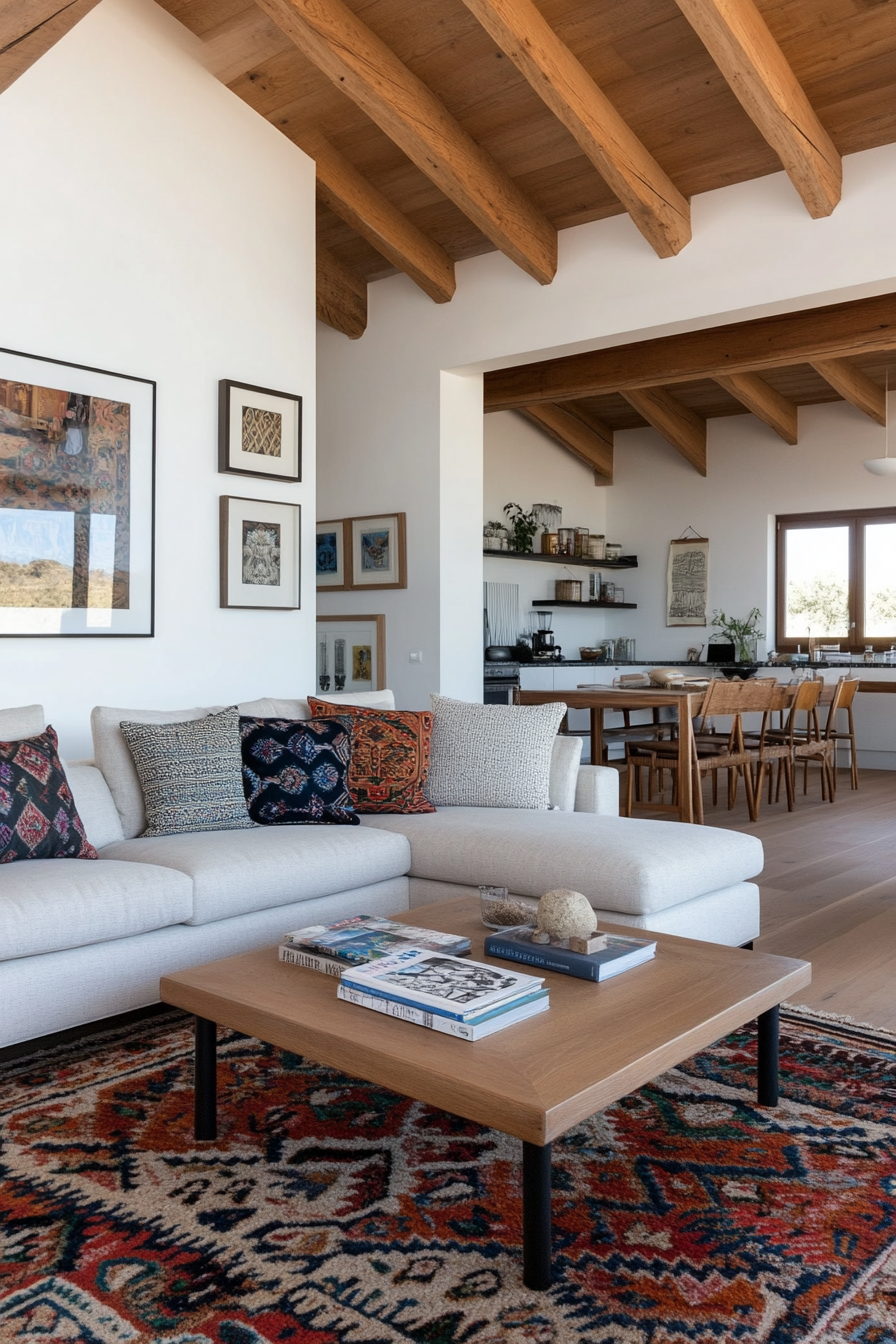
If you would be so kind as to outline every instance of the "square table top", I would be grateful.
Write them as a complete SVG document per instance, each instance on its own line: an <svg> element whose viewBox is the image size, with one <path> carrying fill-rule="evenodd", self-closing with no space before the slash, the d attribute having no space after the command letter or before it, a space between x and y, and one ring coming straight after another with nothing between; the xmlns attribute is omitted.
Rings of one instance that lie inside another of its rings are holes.
<svg viewBox="0 0 896 1344"><path fill-rule="evenodd" d="M162 977L161 999L191 1013L416 1099L540 1146L786 999L812 980L808 962L619 926L615 932L657 939L656 958L600 984L545 971L551 1001L548 1011L477 1042L464 1041L338 1000L334 977L279 962L275 946ZM413 917L430 928L470 936L472 958L505 966L511 963L483 955L484 929L474 897L414 908Z"/></svg>

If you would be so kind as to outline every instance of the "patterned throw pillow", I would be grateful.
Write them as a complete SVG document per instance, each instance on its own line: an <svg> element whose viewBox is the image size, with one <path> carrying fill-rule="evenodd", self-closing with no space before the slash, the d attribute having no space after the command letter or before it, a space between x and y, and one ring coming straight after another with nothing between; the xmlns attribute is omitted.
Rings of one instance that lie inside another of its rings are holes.
<svg viewBox="0 0 896 1344"><path fill-rule="evenodd" d="M148 824L143 836L152 837L189 832L248 828L252 826L242 788L238 710L233 708L198 719L164 724L152 724L121 721L120 728L133 757L144 796Z"/></svg>
<svg viewBox="0 0 896 1344"><path fill-rule="evenodd" d="M327 824L358 825L359 818L354 811L347 781L351 751L350 732L340 719L289 720L240 717L243 785L250 816L257 823L268 825Z"/></svg>
<svg viewBox="0 0 896 1344"><path fill-rule="evenodd" d="M562 702L530 707L486 705L459 701L432 694L433 719L432 762L426 795L437 807L458 806L529 809L546 809L550 806L549 789L554 740L567 707Z"/></svg>
<svg viewBox="0 0 896 1344"><path fill-rule="evenodd" d="M97 853L87 839L73 800L58 753L58 741L54 729L49 725L42 734L26 739L0 743L0 864L25 859L70 858L97 859Z"/></svg>
<svg viewBox="0 0 896 1344"><path fill-rule="evenodd" d="M338 716L351 725L351 763L348 776L349 789L357 811L361 813L428 813L436 811L423 792L429 768L432 715L428 712L377 710L341 703L332 703L308 697L312 713L324 717Z"/></svg>

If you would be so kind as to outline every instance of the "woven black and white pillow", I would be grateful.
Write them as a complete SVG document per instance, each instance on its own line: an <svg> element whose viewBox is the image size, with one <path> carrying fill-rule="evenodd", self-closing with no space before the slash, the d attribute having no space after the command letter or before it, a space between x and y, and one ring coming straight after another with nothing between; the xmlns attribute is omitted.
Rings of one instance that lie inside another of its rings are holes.
<svg viewBox="0 0 896 1344"><path fill-rule="evenodd" d="M242 767L238 712L236 707L198 719L166 724L151 724L122 721L120 728L133 758L144 796L147 821L145 836L150 837L189 832L252 828L242 785Z"/></svg>
<svg viewBox="0 0 896 1344"><path fill-rule="evenodd" d="M435 807L458 806L533 809L549 808L550 769L555 737L566 710L565 704L557 703L529 707L482 705L431 695L433 719L429 774L425 787L426 796Z"/></svg>

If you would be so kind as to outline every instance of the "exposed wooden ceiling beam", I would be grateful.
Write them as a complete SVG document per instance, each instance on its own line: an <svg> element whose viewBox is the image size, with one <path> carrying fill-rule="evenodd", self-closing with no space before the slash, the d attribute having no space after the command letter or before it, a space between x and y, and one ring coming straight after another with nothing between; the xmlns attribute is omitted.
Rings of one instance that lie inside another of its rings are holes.
<svg viewBox="0 0 896 1344"><path fill-rule="evenodd" d="M631 216L635 224L661 257L675 256L691 239L690 205L565 44L558 37L531 0L463 0L502 51L513 61L539 96L567 128Z"/></svg>
<svg viewBox="0 0 896 1344"><path fill-rule="evenodd" d="M551 282L557 267L557 232L500 166L471 138L437 98L341 0L257 0L260 5L315 65L358 105L473 222L503 252L543 285Z"/></svg>
<svg viewBox="0 0 896 1344"><path fill-rule="evenodd" d="M522 408L521 413L544 430L559 443L595 470L595 484L607 485L612 483L613 467L613 432L595 416L589 414L587 423L563 407L546 404Z"/></svg>
<svg viewBox="0 0 896 1344"><path fill-rule="evenodd" d="M321 321L346 335L351 339L357 339L364 333L367 323L367 283L348 271L327 249L317 246L317 317Z"/></svg>
<svg viewBox="0 0 896 1344"><path fill-rule="evenodd" d="M706 421L687 407L662 387L623 390L622 394L659 434L663 436L703 477L707 475L706 456Z"/></svg>
<svg viewBox="0 0 896 1344"><path fill-rule="evenodd" d="M538 403L574 400L604 393L739 373L757 372L785 365L896 349L896 295L886 295L725 325L489 372L484 377L484 404L487 411L513 409Z"/></svg>
<svg viewBox="0 0 896 1344"><path fill-rule="evenodd" d="M317 131L308 131L297 136L299 146L315 160L319 197L338 215L348 223L397 268L403 271L437 303L449 301L454 294L456 285L453 260L439 245L419 229L364 177Z"/></svg>
<svg viewBox="0 0 896 1344"><path fill-rule="evenodd" d="M886 399L884 391L863 372L842 359L810 360L813 368L841 397L881 425L887 425Z"/></svg>
<svg viewBox="0 0 896 1344"><path fill-rule="evenodd" d="M753 0L676 0L680 9L691 24L744 109L778 157L813 219L829 215L840 200L842 181L841 157L815 112Z"/></svg>
<svg viewBox="0 0 896 1344"><path fill-rule="evenodd" d="M97 4L99 0L4 0L0 7L0 93L5 90L54 45Z"/></svg>
<svg viewBox="0 0 896 1344"><path fill-rule="evenodd" d="M756 374L742 373L727 375L717 374L715 381L791 446L798 442L798 409L795 404L772 387Z"/></svg>

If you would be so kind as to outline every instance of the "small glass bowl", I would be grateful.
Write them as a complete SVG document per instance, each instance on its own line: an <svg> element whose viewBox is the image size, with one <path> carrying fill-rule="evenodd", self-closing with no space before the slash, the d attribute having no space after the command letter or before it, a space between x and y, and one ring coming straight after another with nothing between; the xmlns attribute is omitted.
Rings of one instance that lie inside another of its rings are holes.
<svg viewBox="0 0 896 1344"><path fill-rule="evenodd" d="M537 899L514 895L509 895L506 887L499 886L479 885L481 922L490 929L500 929L535 923L538 906Z"/></svg>

